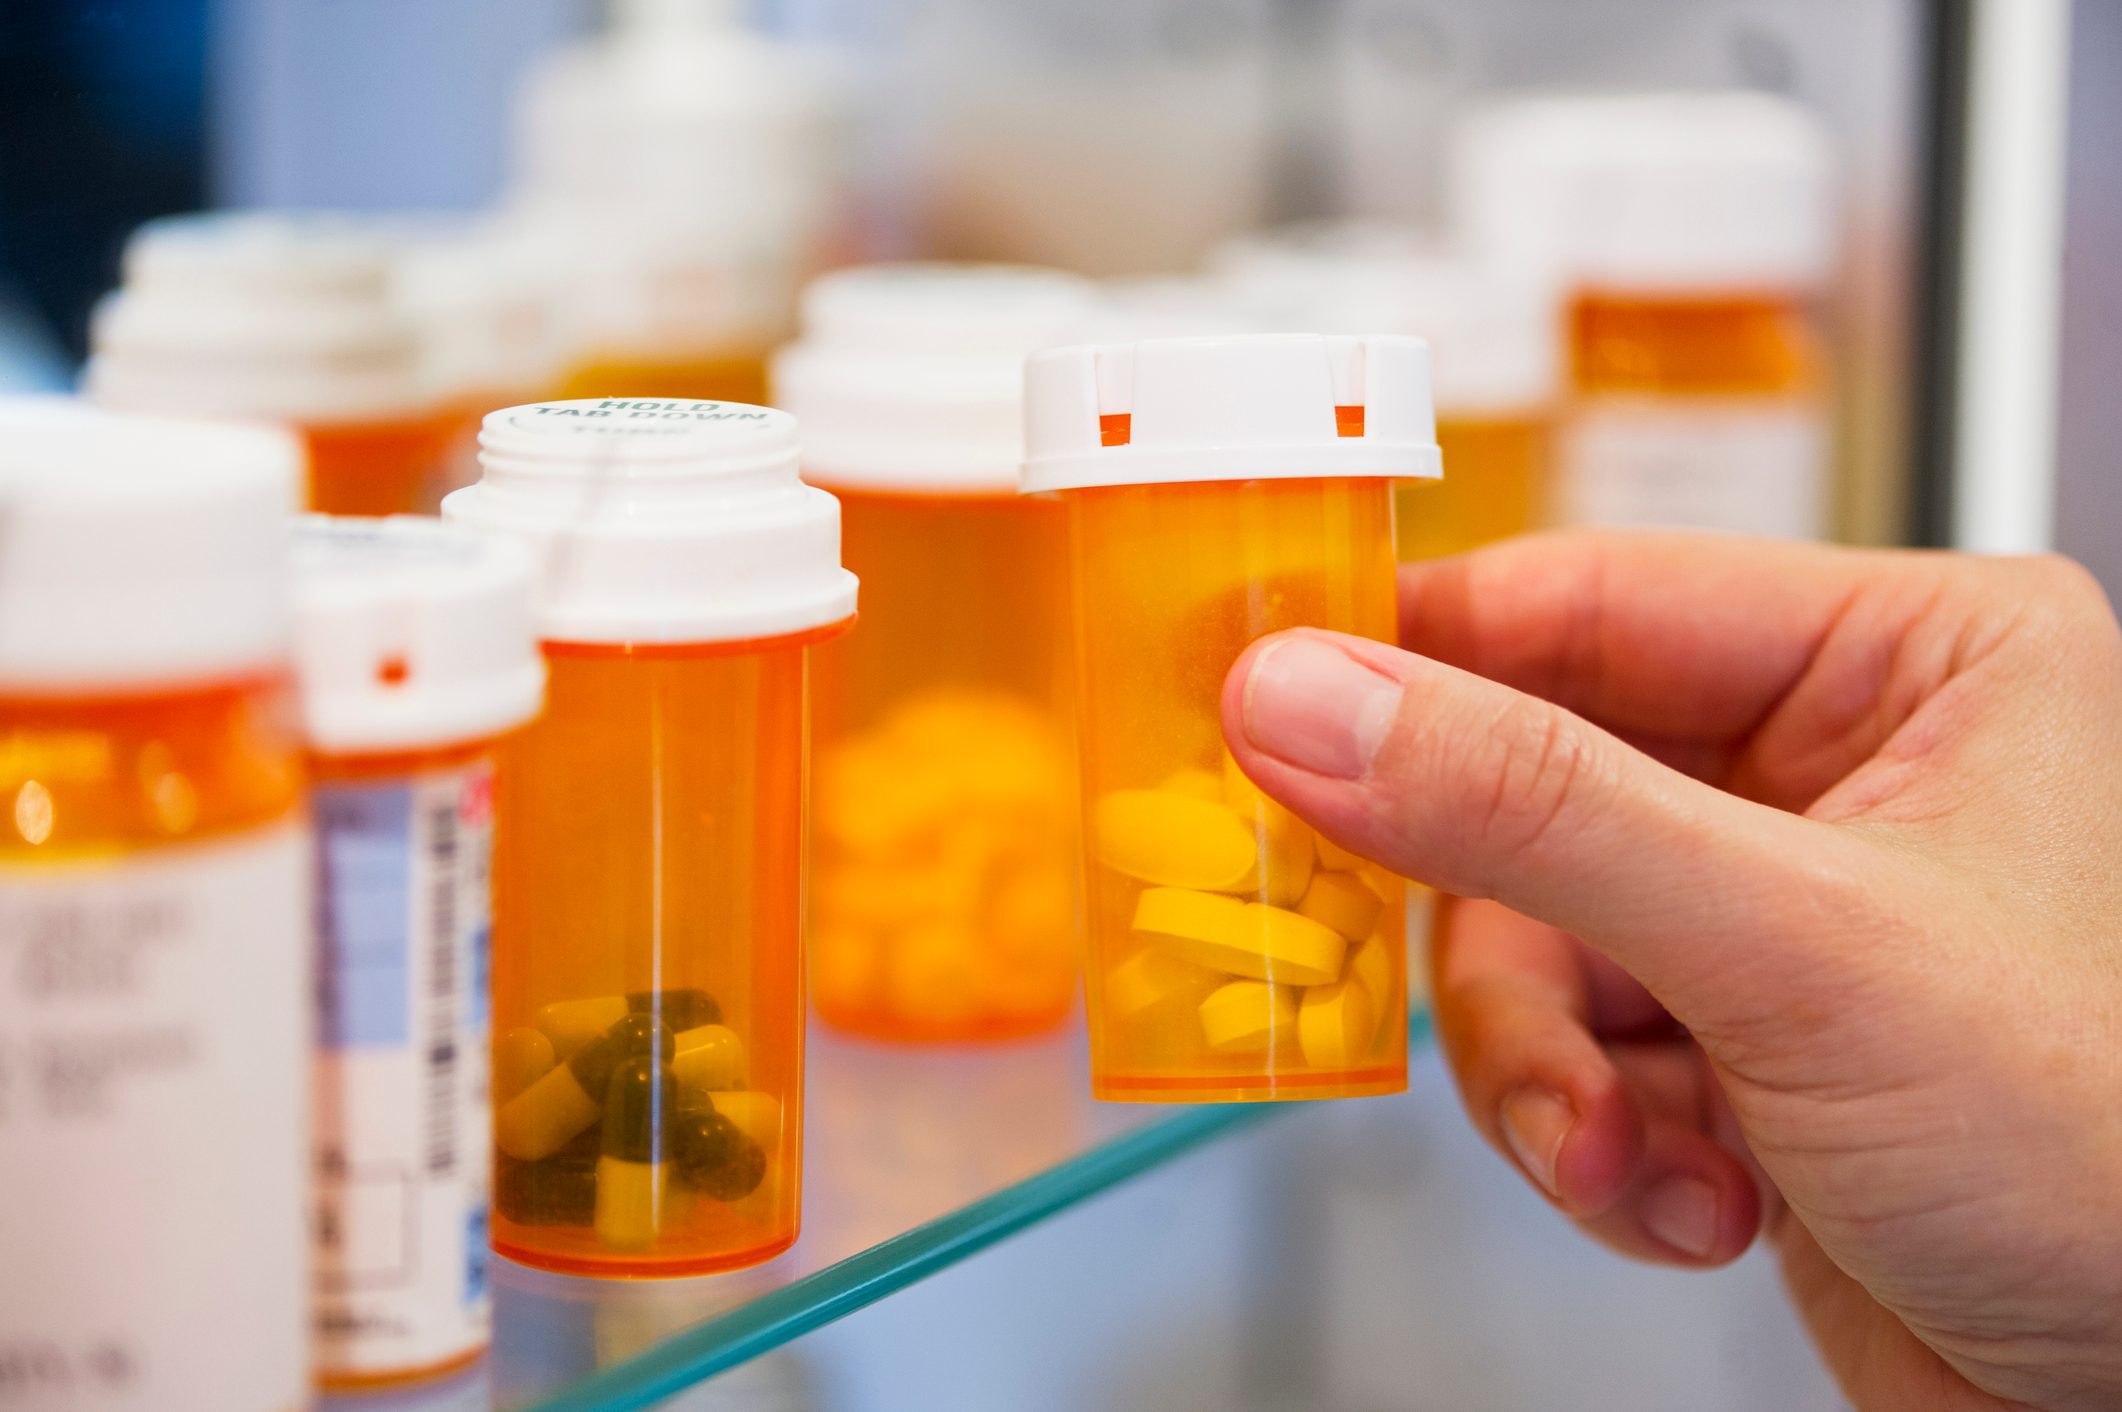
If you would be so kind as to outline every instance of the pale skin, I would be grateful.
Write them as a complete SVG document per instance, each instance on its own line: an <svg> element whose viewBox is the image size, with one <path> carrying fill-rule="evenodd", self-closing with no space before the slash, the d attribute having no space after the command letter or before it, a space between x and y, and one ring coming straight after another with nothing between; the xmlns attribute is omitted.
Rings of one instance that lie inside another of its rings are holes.
<svg viewBox="0 0 2122 1412"><path fill-rule="evenodd" d="M1223 702L1225 736L1252 778L1340 844L1449 893L1432 972L1438 1032L1474 1125L1546 1198L1594 1239L1637 1259L1704 1268L1730 1262L1759 1237L1773 1245L1797 1309L1842 1388L1862 1412L1940 1412L2022 1406L2064 1412L2122 1407L2122 631L2090 576L2062 559L1994 560L1679 536L1570 533L1541 536L1402 572L1402 649L1310 629L1263 638L1232 668Z"/></svg>

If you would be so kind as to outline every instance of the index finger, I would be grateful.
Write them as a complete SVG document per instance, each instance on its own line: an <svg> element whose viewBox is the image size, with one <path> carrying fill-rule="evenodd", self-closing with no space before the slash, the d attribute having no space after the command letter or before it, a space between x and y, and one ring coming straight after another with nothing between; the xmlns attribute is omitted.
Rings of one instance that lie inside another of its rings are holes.
<svg viewBox="0 0 2122 1412"><path fill-rule="evenodd" d="M1696 742L1735 742L1750 734L1800 682L1830 630L1859 592L1884 567L1878 554L1819 545L1652 532L1566 531L1524 537L1472 553L1402 566L1400 585L1401 645L1411 651L1545 698L1617 734Z"/></svg>

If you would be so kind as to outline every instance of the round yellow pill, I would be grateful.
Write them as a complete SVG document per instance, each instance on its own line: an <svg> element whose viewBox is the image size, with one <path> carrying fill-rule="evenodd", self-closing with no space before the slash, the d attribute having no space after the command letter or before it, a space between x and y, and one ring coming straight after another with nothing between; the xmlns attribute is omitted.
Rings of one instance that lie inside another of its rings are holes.
<svg viewBox="0 0 2122 1412"><path fill-rule="evenodd" d="M1318 1068L1345 1068L1366 1054L1376 1031L1378 1005L1360 983L1351 979L1306 989L1301 1002L1298 1026L1299 1041L1306 1062Z"/></svg>
<svg viewBox="0 0 2122 1412"><path fill-rule="evenodd" d="M1198 1013L1204 1037L1210 1049L1223 1053L1264 1051L1271 1047L1279 1033L1285 1033L1299 1021L1299 1005L1295 988L1244 979L1222 986L1201 1002Z"/></svg>
<svg viewBox="0 0 2122 1412"><path fill-rule="evenodd" d="M1224 927L1210 937L1174 936L1166 945L1171 955L1228 974L1294 985L1322 984L1338 979L1347 943L1337 931L1289 910L1246 902Z"/></svg>
<svg viewBox="0 0 2122 1412"><path fill-rule="evenodd" d="M1247 886L1257 863L1254 837L1235 812L1222 804L1162 790L1119 790L1104 796L1094 810L1094 831L1099 859L1107 866L1142 881L1164 886L1220 892Z"/></svg>
<svg viewBox="0 0 2122 1412"><path fill-rule="evenodd" d="M1383 908L1383 900L1356 875L1351 873L1320 872L1314 875L1296 910L1301 914L1330 927L1352 942L1369 937Z"/></svg>

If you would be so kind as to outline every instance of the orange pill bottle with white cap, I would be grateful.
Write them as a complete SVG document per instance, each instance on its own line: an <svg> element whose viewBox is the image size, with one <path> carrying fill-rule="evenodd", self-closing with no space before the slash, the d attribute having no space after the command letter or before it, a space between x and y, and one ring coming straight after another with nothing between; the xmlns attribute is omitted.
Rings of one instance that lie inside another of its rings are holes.
<svg viewBox="0 0 2122 1412"><path fill-rule="evenodd" d="M481 432L482 481L447 498L445 517L524 541L542 568L537 625L548 670L545 714L504 747L497 783L493 981L496 1068L494 1249L527 1265L596 1276L688 1275L758 1263L792 1244L798 1229L804 1018L801 924L805 855L808 652L852 623L856 581L839 565L838 504L798 479L796 421L783 412L744 404L612 397L538 404L493 412Z"/></svg>
<svg viewBox="0 0 2122 1412"><path fill-rule="evenodd" d="M810 908L811 975L817 1012L832 1025L874 1037L920 1043L1013 1038L1060 1025L1078 994L1074 911L1077 841L1071 743L1065 518L1058 503L1018 495L1024 354L1056 341L1093 308L1093 285L1063 272L1016 266L912 264L856 268L820 277L805 293L803 338L776 355L774 397L804 425L804 475L841 499L845 561L864 583L862 628L818 650L816 693L816 853Z"/></svg>
<svg viewBox="0 0 2122 1412"><path fill-rule="evenodd" d="M519 545L419 517L362 519L306 516L296 532L296 653L316 841L318 1048L314 1141L317 1190L315 1328L319 1381L344 1390L433 1377L477 1359L489 1340L491 1309L486 1274L489 1181L488 948L494 773L499 742L533 717L541 699L543 668L533 630L531 561Z"/></svg>
<svg viewBox="0 0 2122 1412"><path fill-rule="evenodd" d="M310 1032L308 844L301 805L300 746L288 679L289 517L298 496L300 448L272 431L106 414L63 402L0 402L0 1193L0 1319L10 1397L23 1406L137 1412L207 1406L224 1412L282 1412L309 1402L308 1284Z"/></svg>
<svg viewBox="0 0 2122 1412"><path fill-rule="evenodd" d="M84 390L94 401L119 410L272 422L297 432L308 456L307 509L336 514L375 515L434 510L461 424L459 412L435 385L421 327L398 299L391 244L382 230L340 218L272 213L212 213L150 221L127 242L121 285L94 312Z"/></svg>
<svg viewBox="0 0 2122 1412"><path fill-rule="evenodd" d="M1403 882L1321 837L1256 788L1226 751L1219 718L1224 676L1250 641L1276 630L1310 625L1390 641L1396 628L1393 481L1438 474L1426 346L1416 338L1291 335L1180 339L1045 351L1027 363L1025 490L1056 494L1068 509L1075 610L1093 1093L1102 1098L1150 1103L1325 1098L1396 1092L1406 1086L1406 999Z"/></svg>

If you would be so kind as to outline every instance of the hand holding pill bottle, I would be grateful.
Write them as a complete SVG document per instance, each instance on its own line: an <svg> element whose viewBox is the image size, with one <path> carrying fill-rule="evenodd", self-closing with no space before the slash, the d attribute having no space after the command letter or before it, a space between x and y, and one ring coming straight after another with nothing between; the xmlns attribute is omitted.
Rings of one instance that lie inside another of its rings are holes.
<svg viewBox="0 0 2122 1412"><path fill-rule="evenodd" d="M1075 607L1093 1091L1106 1100L1180 1102L1339 1097L1396 1092L1406 1087L1405 889L1400 879L1335 847L1260 792L1227 756L1218 719L1223 675L1251 640L1284 627L1319 626L1389 641L1395 634L1393 480L1438 474L1426 345L1412 338L1253 335L1048 350L1027 363L1025 490L1056 493L1068 509Z"/></svg>
<svg viewBox="0 0 2122 1412"><path fill-rule="evenodd" d="M486 991L495 756L501 738L529 721L542 699L543 665L533 632L531 561L519 545L415 516L349 520L307 516L296 531L296 664L310 768L316 850L318 1006L315 1147L315 1353L320 1382L333 1389L381 1386L444 1373L476 1359L488 1343L492 1307L486 1277L489 1193L488 997Z"/></svg>
<svg viewBox="0 0 2122 1412"><path fill-rule="evenodd" d="M310 1024L308 845L301 807L301 755L288 673L289 517L297 503L301 454L292 438L259 429L113 414L56 399L0 400L0 1194L0 1405L79 1412L282 1412L308 1404Z"/></svg>
<svg viewBox="0 0 2122 1412"><path fill-rule="evenodd" d="M818 1013L833 1025L877 1038L923 1043L1005 1039L1050 1029L1064 1022L1078 994L1073 892L1078 863L1071 742L1065 517L1059 504L1018 495L1024 354L1054 343L1093 309L1091 282L1059 271L1004 265L918 263L839 270L814 282L804 296L804 338L780 351L773 366L777 402L803 421L805 476L842 500L846 562L863 581L863 627L819 651L817 679L817 852L810 919L810 970Z"/></svg>
<svg viewBox="0 0 2122 1412"><path fill-rule="evenodd" d="M856 584L840 565L837 502L797 480L797 423L786 413L738 403L610 397L538 404L493 412L481 432L483 480L447 498L445 516L525 540L543 567L538 629L548 670L545 714L503 748L496 798L494 957L495 1250L527 1265L596 1276L688 1275L757 1264L789 1246L798 1227L804 1007L800 926L804 863L808 649L850 625Z"/></svg>

